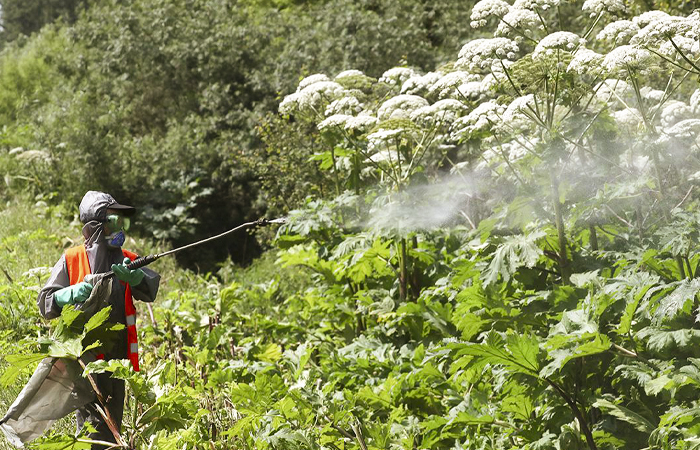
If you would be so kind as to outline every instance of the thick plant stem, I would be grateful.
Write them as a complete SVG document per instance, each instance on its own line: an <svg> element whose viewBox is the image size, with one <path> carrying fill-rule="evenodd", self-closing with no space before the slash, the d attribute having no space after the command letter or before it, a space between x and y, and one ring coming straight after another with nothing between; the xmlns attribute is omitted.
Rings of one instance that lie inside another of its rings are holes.
<svg viewBox="0 0 700 450"><path fill-rule="evenodd" d="M410 283L412 298L416 299L420 297L421 289L421 285L417 268L415 266L414 261L412 261L410 279ZM413 235L411 242L412 246L411 248L416 249L418 248L418 241L417 236Z"/></svg>
<svg viewBox="0 0 700 450"><path fill-rule="evenodd" d="M566 237L563 219L563 215L561 206L559 190L559 181L556 175L552 171L551 178L552 200L554 206L555 218L555 222L558 234L559 245L560 249L558 257L559 261L559 266L563 284L569 284L569 279L570 277L567 250L568 245Z"/></svg>
<svg viewBox="0 0 700 450"><path fill-rule="evenodd" d="M589 229L590 239L589 237L590 242L591 250L596 251L599 249L598 241L597 237L597 233L594 225L589 225Z"/></svg>
<svg viewBox="0 0 700 450"><path fill-rule="evenodd" d="M655 172L659 186L659 191L662 199L666 199L667 195L666 191L661 174L660 162L658 154L658 150L654 148L651 153ZM681 280L685 279L686 277L683 258L679 255L675 257L675 258ZM663 208L664 215L665 215L667 220L670 220L670 215L667 209Z"/></svg>
<svg viewBox="0 0 700 450"><path fill-rule="evenodd" d="M86 375L96 395L101 407L96 408L103 417L109 429L113 435L118 446L122 447L126 447L126 443L121 436L115 421L111 415L107 406L107 400L103 395L91 373ZM78 357L78 362L85 371L86 364Z"/></svg>
<svg viewBox="0 0 700 450"><path fill-rule="evenodd" d="M571 409L574 414L585 437L590 450L597 450L597 448L592 433L584 416L573 398L569 395L559 386L551 380L545 377L545 380L565 401Z"/></svg>
<svg viewBox="0 0 700 450"><path fill-rule="evenodd" d="M399 278L399 290L400 300L403 302L407 300L408 277L407 272L407 258L406 239L401 237L399 244L399 263L400 267Z"/></svg>

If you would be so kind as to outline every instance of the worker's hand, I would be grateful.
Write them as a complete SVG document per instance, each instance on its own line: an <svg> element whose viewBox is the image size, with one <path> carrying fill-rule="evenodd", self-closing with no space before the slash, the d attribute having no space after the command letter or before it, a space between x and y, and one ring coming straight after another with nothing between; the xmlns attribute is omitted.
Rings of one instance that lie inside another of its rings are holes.
<svg viewBox="0 0 700 450"><path fill-rule="evenodd" d="M54 298L57 304L62 308L67 305L71 305L85 302L89 297L93 288L91 284L84 282L82 282L59 290L54 293Z"/></svg>
<svg viewBox="0 0 700 450"><path fill-rule="evenodd" d="M124 258L123 264L112 264L111 269L119 280L127 283L131 286L135 286L141 283L145 275L145 273L140 269L133 270L129 270L126 265L132 262L129 258Z"/></svg>

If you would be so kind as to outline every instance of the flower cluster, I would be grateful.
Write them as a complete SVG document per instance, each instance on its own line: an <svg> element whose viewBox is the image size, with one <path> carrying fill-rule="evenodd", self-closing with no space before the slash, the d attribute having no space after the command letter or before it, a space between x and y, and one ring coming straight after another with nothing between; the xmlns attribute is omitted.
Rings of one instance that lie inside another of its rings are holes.
<svg viewBox="0 0 700 450"><path fill-rule="evenodd" d="M331 81L327 75L323 74L315 74L304 78L300 82L297 88L296 92L299 92L311 85L320 82L326 82Z"/></svg>
<svg viewBox="0 0 700 450"><path fill-rule="evenodd" d="M516 0L513 6L518 9L528 9L533 11L538 10L547 10L551 8L555 8L561 4L561 0Z"/></svg>
<svg viewBox="0 0 700 450"><path fill-rule="evenodd" d="M661 123L664 128L668 128L685 119L691 118L692 114L691 108L683 102L679 101L669 101L664 107L661 113Z"/></svg>
<svg viewBox="0 0 700 450"><path fill-rule="evenodd" d="M665 92L660 90L649 87L644 87L640 89L640 94L642 98L650 103L654 104L658 104L662 102L666 96Z"/></svg>
<svg viewBox="0 0 700 450"><path fill-rule="evenodd" d="M338 114L344 114L353 115L363 110L362 106L360 102L356 97L352 96L346 96L333 101L326 108L325 112L325 116L328 117Z"/></svg>
<svg viewBox="0 0 700 450"><path fill-rule="evenodd" d="M506 108L492 100L487 102L482 103L467 115L456 120L453 125L450 137L453 141L459 141L466 140L474 136L478 132L487 130L501 122L501 118Z"/></svg>
<svg viewBox="0 0 700 450"><path fill-rule="evenodd" d="M428 101L421 97L414 95L402 94L385 101L379 108L377 114L379 119L383 120L392 119L408 119L413 111L425 106L428 106Z"/></svg>
<svg viewBox="0 0 700 450"><path fill-rule="evenodd" d="M439 98L444 98L453 94L457 89L459 87L467 83L474 82L481 82L481 76L472 73L461 71L455 71L446 74L435 82L434 82L429 91L430 95L435 95Z"/></svg>
<svg viewBox="0 0 700 450"><path fill-rule="evenodd" d="M700 40L694 39L684 36L676 36L672 38L673 42L670 40L660 45L659 49L659 53L663 54L670 57L677 56L677 52L679 51L691 59L697 59L700 55Z"/></svg>
<svg viewBox="0 0 700 450"><path fill-rule="evenodd" d="M643 123L640 111L635 108L627 108L614 112L612 116L616 123L619 130L623 131L630 135L632 135L638 132Z"/></svg>
<svg viewBox="0 0 700 450"><path fill-rule="evenodd" d="M472 28L478 28L486 25L487 21L490 17L502 17L508 13L510 6L509 4L502 0L481 0L473 7L471 15L471 22L470 24Z"/></svg>
<svg viewBox="0 0 700 450"><path fill-rule="evenodd" d="M700 17L694 14L688 17L680 17L664 15L660 15L658 19L652 20L645 26L631 39L630 44L648 47L657 47L665 43L670 39L676 39L680 37L685 37L692 40L698 38L700 24L697 23Z"/></svg>
<svg viewBox="0 0 700 450"><path fill-rule="evenodd" d="M604 58L603 55L599 54L594 51L580 46L575 53L567 68L567 72L572 72L580 75L588 73L595 73L599 68Z"/></svg>
<svg viewBox="0 0 700 450"><path fill-rule="evenodd" d="M391 146L405 134L407 130L403 128L398 128L394 129L380 129L372 133L367 136L368 144L367 150L371 153L380 152ZM371 159L376 161L388 159L389 155L383 153Z"/></svg>
<svg viewBox="0 0 700 450"><path fill-rule="evenodd" d="M641 14L632 18L633 23L640 29L645 27L651 23L657 21L664 20L670 17L668 13L662 11L654 10L652 11L648 11Z"/></svg>
<svg viewBox="0 0 700 450"><path fill-rule="evenodd" d="M365 76L363 72L358 70L352 69L348 70L343 71L336 75L335 80L336 81L343 80L341 79L361 76Z"/></svg>
<svg viewBox="0 0 700 450"><path fill-rule="evenodd" d="M352 117L348 119L345 123L345 130L354 132L363 133L367 132L373 128L378 122L378 119L371 115L362 113L357 116Z"/></svg>
<svg viewBox="0 0 700 450"><path fill-rule="evenodd" d="M507 59L514 60L519 49L517 44L513 41L507 38L493 38L491 39L476 39L469 42L463 46L458 55L457 66L461 67L465 67L472 71L476 71L490 69L493 63L502 60Z"/></svg>
<svg viewBox="0 0 700 450"><path fill-rule="evenodd" d="M502 0L481 0L472 10L471 18L478 27L492 19L498 19L497 37L471 40L461 48L456 62L427 73L404 67L389 69L377 81L356 70L340 72L332 81L322 73L302 79L295 94L286 97L280 106L280 112L311 111L317 119L317 128L327 136L347 140L348 148L357 145L368 150L372 164L363 170L381 169L377 162L406 163L401 169L428 167L404 158L438 158L430 152L449 147L457 148L458 142L470 141L469 152L474 151L477 141L485 164L494 172L520 170L503 164L551 148L548 131L556 130L585 145L594 144L592 128L579 127L579 123L613 120L621 142L667 143L679 138L685 146L690 138L700 143L700 89L695 90L689 99L679 97L688 90L676 88L674 83L656 84L658 80L677 68L668 63L658 77L639 77L680 52L691 58L700 57L700 12L684 19L653 10L628 20L602 19L610 23L597 25L604 15L619 15L625 11L626 0L586 0L583 9L594 16L598 33L588 33L595 41L586 49L586 39L570 31L556 31L536 41L543 33L536 32L554 12L543 13L559 5L561 0L515 0L512 6ZM539 69L555 62L567 71L549 75L560 77L561 83L544 84L540 78L525 76L526 61L514 62L527 48ZM420 142L426 152L403 151ZM357 78L365 80L360 88L348 80ZM635 143L635 151L630 153L628 165L640 147ZM503 101L509 95L516 97L508 104ZM370 96L387 94L382 100ZM557 146L554 152L568 150ZM580 154L572 149L573 159ZM643 80L650 86L639 86ZM475 163L470 152L470 165Z"/></svg>
<svg viewBox="0 0 700 450"><path fill-rule="evenodd" d="M535 99L533 94L529 94L524 96L516 98L508 105L503 114L503 122L508 127L514 130L519 130L527 127L531 122L530 118L535 110Z"/></svg>
<svg viewBox="0 0 700 450"><path fill-rule="evenodd" d="M690 139L694 138L700 134L700 119L685 119L668 128L665 129L664 132L671 137L678 139Z"/></svg>
<svg viewBox="0 0 700 450"><path fill-rule="evenodd" d="M325 75L313 75L302 80L296 92L290 95L286 96L279 106L280 113L285 114L291 114L296 112L307 113L315 113L320 114L320 110L324 103L328 103L345 95L346 91L341 85L328 79Z"/></svg>
<svg viewBox="0 0 700 450"><path fill-rule="evenodd" d="M693 113L697 115L700 115L700 89L696 89L692 95L691 96L689 103L689 105Z"/></svg>
<svg viewBox="0 0 700 450"><path fill-rule="evenodd" d="M585 43L584 39L573 33L565 31L559 31L550 34L541 40L537 45L532 55L534 59L537 59L545 57L554 56L560 51L572 52Z"/></svg>
<svg viewBox="0 0 700 450"><path fill-rule="evenodd" d="M413 69L402 67L395 67L384 72L382 76L380 77L379 82L388 84L392 86L402 86L405 81L406 81L417 74Z"/></svg>
<svg viewBox="0 0 700 450"><path fill-rule="evenodd" d="M435 72L430 72L422 76L418 74L412 76L402 84L400 94L408 94L415 95L427 93L442 76L442 74Z"/></svg>
<svg viewBox="0 0 700 450"><path fill-rule="evenodd" d="M466 105L457 100L451 99L445 99L437 102L432 105L422 107L416 110L410 115L410 119L414 122L421 125L428 126L438 123L450 123L456 120L466 109Z"/></svg>
<svg viewBox="0 0 700 450"><path fill-rule="evenodd" d="M634 101L635 97L634 89L624 80L614 79L606 79L597 85L594 89L596 93L596 97L600 100L608 104L612 107L617 109L621 108L625 108Z"/></svg>
<svg viewBox="0 0 700 450"><path fill-rule="evenodd" d="M588 13L591 18L595 17L601 14L607 13L613 16L618 16L623 14L627 11L623 0L586 0L582 6L582 10Z"/></svg>
<svg viewBox="0 0 700 450"><path fill-rule="evenodd" d="M477 170L481 170L489 168L498 172L505 164L504 158L512 164L514 162L522 158L531 151L525 144L517 140L512 141L488 148L483 152L481 160L476 166Z"/></svg>
<svg viewBox="0 0 700 450"><path fill-rule="evenodd" d="M465 83L456 88L455 92L456 96L463 99L475 101L486 95L492 88L491 80L496 80L492 75L487 80L486 76L484 79L487 83L476 81Z"/></svg>
<svg viewBox="0 0 700 450"><path fill-rule="evenodd" d="M597 38L599 40L611 42L614 45L628 44L633 37L637 34L640 29L639 26L632 21L628 20L619 20L614 22L609 23L602 31L598 33Z"/></svg>
<svg viewBox="0 0 700 450"><path fill-rule="evenodd" d="M520 43L525 38L516 31L520 29L526 30L539 29L545 29L537 13L529 9L519 8L513 7L501 20L498 25L495 34L496 36L511 37L516 43Z"/></svg>
<svg viewBox="0 0 700 450"><path fill-rule="evenodd" d="M647 50L627 45L622 45L612 50L604 59L602 63L603 68L610 73L615 73L621 71L636 72L643 71L650 68L653 60L653 55Z"/></svg>
<svg viewBox="0 0 700 450"><path fill-rule="evenodd" d="M335 114L328 117L317 125L317 128L321 131L325 131L329 129L338 128L345 128L346 122L354 116L343 114Z"/></svg>

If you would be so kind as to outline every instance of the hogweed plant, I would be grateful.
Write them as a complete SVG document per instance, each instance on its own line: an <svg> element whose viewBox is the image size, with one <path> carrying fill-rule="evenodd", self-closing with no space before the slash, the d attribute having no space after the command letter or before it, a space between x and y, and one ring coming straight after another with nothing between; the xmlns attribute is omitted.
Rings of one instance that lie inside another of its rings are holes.
<svg viewBox="0 0 700 450"><path fill-rule="evenodd" d="M700 138L700 11L680 18L659 10L642 12L623 0L564 2L556 0L482 0L473 7L471 25L495 36L466 42L454 61L425 74L408 67L393 68L375 80L354 69L332 78L321 74L303 79L297 92L283 99L279 112L315 123L330 150L313 158L336 179L337 193L350 189L356 201L372 210L406 211L391 204L419 201L401 194L418 192L418 186L432 185L463 194L460 202L442 204L449 212L419 226L402 226L401 215L383 215L385 238L397 236L395 253L378 250L382 226L356 233L340 228L334 244L315 243L327 249L296 260L322 271L323 264L359 264L369 251L396 270L397 294L397 316L410 323L439 303L454 310L442 332L445 341L425 340L436 322L411 336L429 346L427 359L439 360L463 401L443 420L434 417L423 424L423 445L453 436L459 448L696 448L697 400L678 394L695 383L696 352L689 344L697 339L698 289L697 217ZM283 230L281 241L309 245L309 210ZM464 241L454 254L436 252L445 225L457 225ZM434 274L447 267L449 275L412 283L417 270ZM473 427L467 436L449 435L460 424ZM364 284L354 284L348 295L357 296ZM484 426L500 431L486 440ZM420 306L404 305L409 297ZM559 414L568 409L570 422Z"/></svg>

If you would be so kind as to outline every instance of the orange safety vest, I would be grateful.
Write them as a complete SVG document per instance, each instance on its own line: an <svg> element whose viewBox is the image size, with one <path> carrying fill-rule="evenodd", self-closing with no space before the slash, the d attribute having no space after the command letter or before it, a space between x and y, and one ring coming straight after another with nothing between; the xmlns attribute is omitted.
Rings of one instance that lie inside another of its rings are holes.
<svg viewBox="0 0 700 450"><path fill-rule="evenodd" d="M138 342L136 326L136 312L130 286L126 283L125 294L125 308L127 332L127 355L135 371L139 371L138 348ZM91 274L87 253L84 244L67 250L65 256L70 282L71 286L83 281L86 275ZM126 250L122 250L123 255L133 261L139 256L134 253Z"/></svg>

